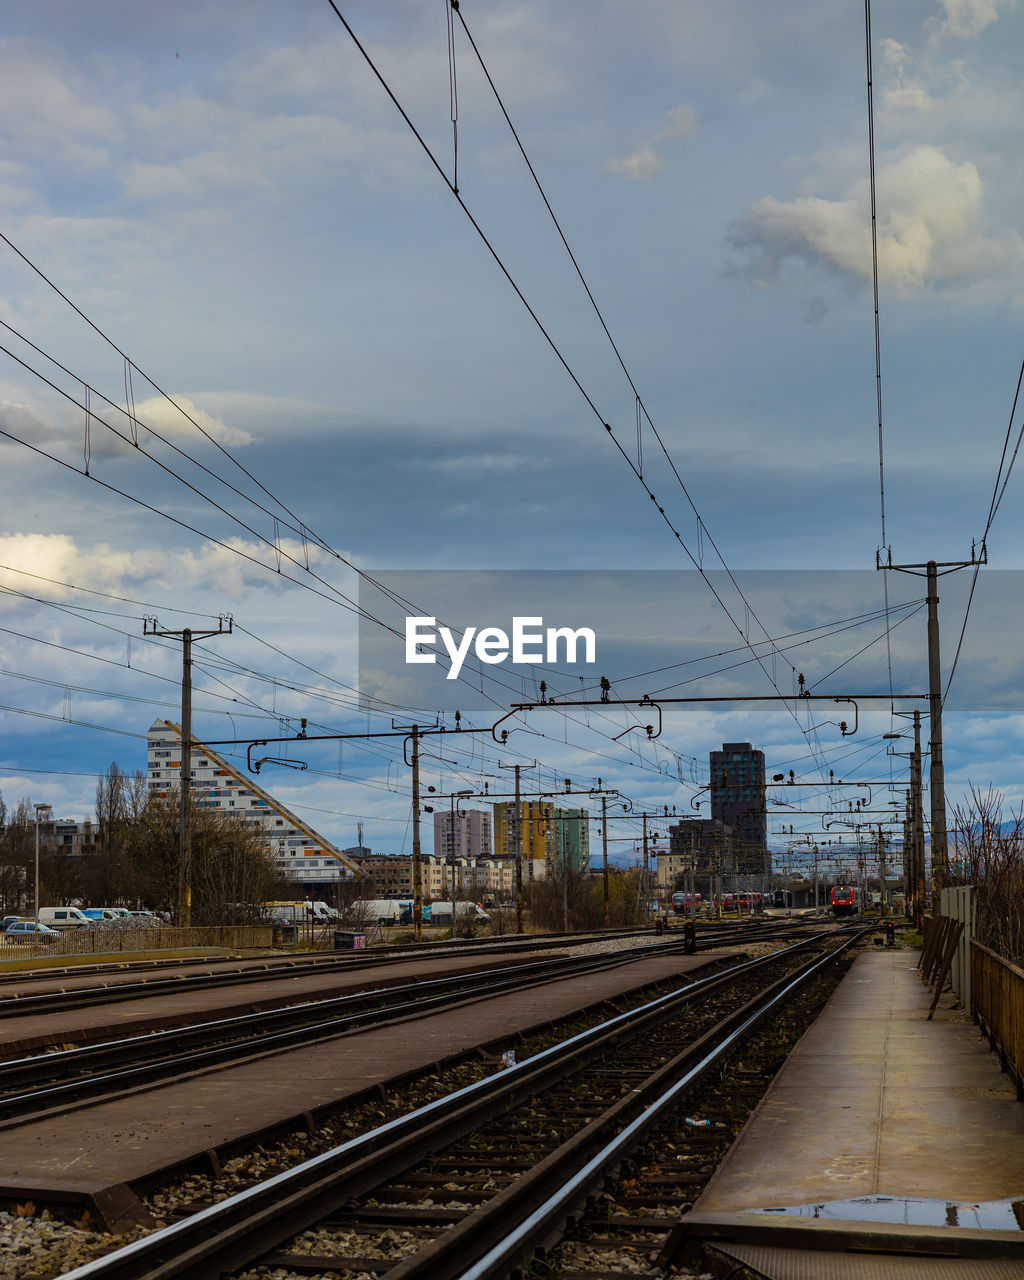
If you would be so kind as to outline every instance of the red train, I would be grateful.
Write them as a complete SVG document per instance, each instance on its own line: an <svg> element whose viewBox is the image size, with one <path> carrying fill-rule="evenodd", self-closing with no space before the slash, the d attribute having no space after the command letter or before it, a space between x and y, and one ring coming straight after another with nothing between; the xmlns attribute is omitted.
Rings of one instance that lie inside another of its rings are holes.
<svg viewBox="0 0 1024 1280"><path fill-rule="evenodd" d="M836 916L854 914L860 910L860 893L856 887L848 886L832 887L831 894L831 910Z"/></svg>

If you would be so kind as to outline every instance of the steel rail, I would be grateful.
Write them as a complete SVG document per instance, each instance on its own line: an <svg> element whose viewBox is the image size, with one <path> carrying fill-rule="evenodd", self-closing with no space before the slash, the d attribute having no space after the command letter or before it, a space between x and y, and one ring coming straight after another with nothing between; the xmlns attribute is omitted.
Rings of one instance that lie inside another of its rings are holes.
<svg viewBox="0 0 1024 1280"><path fill-rule="evenodd" d="M0 1096L0 1129L10 1128L23 1119L57 1107L94 1105L121 1093L221 1066L408 1018L413 1018L507 992L617 967L680 949L679 940L642 949L626 949L597 955L560 957L497 970L483 970L313 1001L105 1042L0 1063L0 1090L45 1075L49 1081L70 1070L93 1072L65 1082L38 1085L25 1093ZM281 1025L279 1030L267 1030L268 1022Z"/></svg>
<svg viewBox="0 0 1024 1280"><path fill-rule="evenodd" d="M414 951L406 948L363 949L358 952L324 954L316 958L249 962L244 969L231 969L218 972L142 978L137 981L104 983L94 986L33 993L0 995L0 1018L125 1000L139 997L180 993L184 990L210 988L289 977L313 975L331 970L348 971L441 954L515 954L520 951L547 950L602 940L650 935L652 929L645 927L629 930L537 937L515 936L499 942L493 939L439 940L417 945ZM25 973L7 976L6 980L45 980L52 977L53 970L40 975ZM122 965L116 970L122 973L130 966ZM90 976L79 971L69 976ZM0 987L6 979L0 975Z"/></svg>
<svg viewBox="0 0 1024 1280"><path fill-rule="evenodd" d="M617 1015L492 1076L487 1077L398 1118L110 1254L66 1273L65 1280L166 1280L183 1275L192 1280L217 1280L225 1270L239 1268L325 1216L351 1196L364 1193L521 1101L526 1101L585 1062L609 1052L613 1045L658 1024L666 1014L731 983L741 974L752 972L827 939L825 934L804 940L769 956L744 962L710 978L681 987L633 1011Z"/></svg>
<svg viewBox="0 0 1024 1280"><path fill-rule="evenodd" d="M459 1253L464 1256L476 1250L476 1260L460 1261L453 1267L455 1232L446 1234L452 1259L439 1257L431 1248L421 1251L427 1270L417 1264L417 1255L383 1274L380 1280L504 1280L540 1250L549 1248L562 1236L564 1225L580 1212L633 1150L659 1128L673 1108L766 1017L797 993L801 986L835 960L858 939L854 935L836 950L811 961L800 973L778 983L721 1024L729 1028L725 1037L705 1052L709 1035L649 1079L635 1097L628 1097L611 1110L626 1119L630 1110L635 1113L619 1132L574 1170L570 1160L578 1151L568 1152L511 1185L505 1203L498 1207L492 1200L465 1219ZM506 1225L525 1204L526 1210L509 1230ZM613 1120L607 1115L601 1119L605 1127ZM665 1083L673 1073L677 1077L671 1084Z"/></svg>
<svg viewBox="0 0 1024 1280"><path fill-rule="evenodd" d="M335 970L344 972L442 955L446 958L460 955L513 954L577 946L610 939L650 936L653 929L646 927L639 929L537 937L520 936L500 942L490 939L428 942L417 946L415 950L387 948L384 952L369 948L356 953L328 954L316 959L288 960L272 963L265 961L226 971L140 979L136 981L105 983L95 986L24 994L0 995L0 1018L59 1011L86 1005L90 1006L144 997L156 996L285 978L312 976ZM720 936L717 931L706 935L698 932L698 941ZM744 931L751 927L745 924L729 926Z"/></svg>

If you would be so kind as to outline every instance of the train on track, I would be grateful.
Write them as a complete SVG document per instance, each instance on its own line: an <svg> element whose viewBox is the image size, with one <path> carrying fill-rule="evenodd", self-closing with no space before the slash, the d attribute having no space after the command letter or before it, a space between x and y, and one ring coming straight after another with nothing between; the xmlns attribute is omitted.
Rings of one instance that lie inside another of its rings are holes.
<svg viewBox="0 0 1024 1280"><path fill-rule="evenodd" d="M831 891L831 911L836 916L857 914L862 907L860 890L854 886L834 886Z"/></svg>
<svg viewBox="0 0 1024 1280"><path fill-rule="evenodd" d="M722 910L729 912L739 910L742 914L761 910L765 904L765 895L759 892L749 891L742 891L738 893L723 893L721 901ZM672 896L673 913L677 915L691 914L691 894L687 892L675 892ZM700 913L705 907L710 910L714 910L718 904L715 897L704 898L699 892L693 896L696 912Z"/></svg>

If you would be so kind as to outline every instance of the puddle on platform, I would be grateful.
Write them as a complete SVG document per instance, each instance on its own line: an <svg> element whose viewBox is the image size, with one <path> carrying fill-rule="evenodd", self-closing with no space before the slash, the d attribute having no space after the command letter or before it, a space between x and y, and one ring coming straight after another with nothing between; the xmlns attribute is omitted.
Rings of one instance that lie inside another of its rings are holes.
<svg viewBox="0 0 1024 1280"><path fill-rule="evenodd" d="M792 1217L869 1222L928 1227L945 1227L978 1229L998 1231L1024 1231L1024 1199L1016 1198L976 1203L917 1198L897 1198L885 1196L868 1196L796 1206L766 1208L746 1211Z"/></svg>

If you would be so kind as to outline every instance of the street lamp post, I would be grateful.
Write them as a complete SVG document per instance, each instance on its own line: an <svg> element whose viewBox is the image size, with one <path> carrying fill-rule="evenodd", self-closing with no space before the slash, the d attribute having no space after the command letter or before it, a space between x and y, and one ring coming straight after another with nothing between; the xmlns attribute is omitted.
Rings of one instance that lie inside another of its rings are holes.
<svg viewBox="0 0 1024 1280"><path fill-rule="evenodd" d="M39 897L39 870L40 848L40 826L44 815L50 812L51 806L46 803L38 803L34 805L36 817L35 826L35 872L34 899L35 909L34 916L38 933L40 904Z"/></svg>

